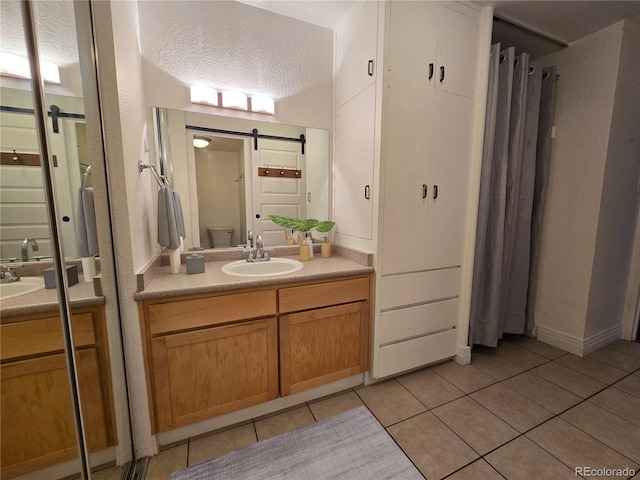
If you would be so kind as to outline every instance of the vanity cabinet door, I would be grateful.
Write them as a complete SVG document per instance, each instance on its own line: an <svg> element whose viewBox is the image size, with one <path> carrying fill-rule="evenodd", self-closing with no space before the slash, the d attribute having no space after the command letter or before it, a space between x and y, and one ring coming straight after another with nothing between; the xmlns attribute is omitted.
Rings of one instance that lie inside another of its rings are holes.
<svg viewBox="0 0 640 480"><path fill-rule="evenodd" d="M280 366L281 396L289 395L366 371L368 363L368 341L369 303L365 301L346 304L289 314L280 316Z"/></svg>
<svg viewBox="0 0 640 480"><path fill-rule="evenodd" d="M156 404L156 424L159 431L165 431L277 398L278 394L277 322L275 317L155 337L151 341L153 365L153 386Z"/></svg>
<svg viewBox="0 0 640 480"><path fill-rule="evenodd" d="M10 478L78 457L77 444L70 390L64 354L56 354L2 364L0 368L2 385L1 394L1 434L2 478ZM81 401L84 419L88 426L86 439L89 452L103 450L113 443L110 437L108 404L102 384L98 348L81 349L76 353Z"/></svg>

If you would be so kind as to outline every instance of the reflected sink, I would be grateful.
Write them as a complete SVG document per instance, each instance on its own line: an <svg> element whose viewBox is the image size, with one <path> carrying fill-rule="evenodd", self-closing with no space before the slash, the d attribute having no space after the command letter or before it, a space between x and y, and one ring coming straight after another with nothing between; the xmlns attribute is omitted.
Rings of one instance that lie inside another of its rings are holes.
<svg viewBox="0 0 640 480"><path fill-rule="evenodd" d="M268 277L288 274L298 271L303 268L303 264L299 261L293 259L283 258L272 258L268 261L262 262L248 262L244 260L237 261L226 264L222 267L222 272L229 275L244 277Z"/></svg>
<svg viewBox="0 0 640 480"><path fill-rule="evenodd" d="M20 281L0 284L0 300L5 300L27 294L44 288L44 277L21 277Z"/></svg>

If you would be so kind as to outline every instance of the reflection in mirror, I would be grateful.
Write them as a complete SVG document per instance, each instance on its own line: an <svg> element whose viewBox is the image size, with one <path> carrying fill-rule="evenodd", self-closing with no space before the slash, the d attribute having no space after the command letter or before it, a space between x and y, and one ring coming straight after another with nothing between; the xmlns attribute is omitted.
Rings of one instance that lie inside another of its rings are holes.
<svg viewBox="0 0 640 480"><path fill-rule="evenodd" d="M329 132L325 130L159 108L154 110L156 130L156 148L160 171L171 172L172 183L181 196L187 234L183 247L224 248L243 246L248 242L249 230L255 239L258 234L262 235L265 246L286 245L285 231L266 218L271 214L327 220L329 211ZM261 167L275 169L271 174L259 173ZM258 129L257 149L251 132ZM304 135L304 154L300 139Z"/></svg>
<svg viewBox="0 0 640 480"><path fill-rule="evenodd" d="M0 184L2 191L0 198L0 227L2 234L0 245L0 259L22 261L51 259L51 246L42 178L39 161L34 163L19 160L3 162L0 166ZM76 202L76 192L81 184L84 172L91 165L87 150L86 127L83 117L83 102L81 98L49 94L46 98L48 105L58 106L63 114L73 114L57 118L55 131L53 121L48 122L51 147L55 160L56 199L62 221L60 225L66 258L78 256L75 236ZM37 154L39 150L32 107L31 91L9 88L3 86L0 90L2 109L0 113L0 148L3 154L16 152L17 157ZM30 248L25 252L21 243L28 238L34 238L39 248L35 252ZM92 185L89 177L85 186Z"/></svg>

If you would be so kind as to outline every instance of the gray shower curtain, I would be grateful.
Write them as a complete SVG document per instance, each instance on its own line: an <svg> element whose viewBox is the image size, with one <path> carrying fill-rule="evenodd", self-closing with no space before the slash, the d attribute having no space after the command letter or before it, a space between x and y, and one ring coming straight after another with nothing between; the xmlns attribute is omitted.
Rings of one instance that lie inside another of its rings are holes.
<svg viewBox="0 0 640 480"><path fill-rule="evenodd" d="M532 236L532 212L541 215L541 206L544 190L536 187L538 173L542 176L540 182L543 187L549 150L539 146L539 125L542 85L544 74L538 66L529 65L529 55L524 53L516 57L513 47L500 52L500 44L492 45L479 204L469 338L469 345L478 344L495 347L504 333L523 333L530 330L527 319L530 277L536 271L531 269L532 244L538 245ZM539 216L537 222L535 235L539 235ZM542 151L546 152L546 158L540 158Z"/></svg>

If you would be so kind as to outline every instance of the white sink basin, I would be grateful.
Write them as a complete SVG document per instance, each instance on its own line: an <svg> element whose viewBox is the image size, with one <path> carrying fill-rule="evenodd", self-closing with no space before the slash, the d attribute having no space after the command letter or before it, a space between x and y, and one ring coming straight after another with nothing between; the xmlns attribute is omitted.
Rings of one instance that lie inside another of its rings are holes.
<svg viewBox="0 0 640 480"><path fill-rule="evenodd" d="M5 300L27 294L44 288L44 277L21 277L20 281L0 284L0 300Z"/></svg>
<svg viewBox="0 0 640 480"><path fill-rule="evenodd" d="M237 261L226 264L222 267L222 272L229 275L244 277L266 277L283 275L295 272L303 268L303 264L299 261L293 259L283 258L272 258L268 261L260 262L248 262L244 260Z"/></svg>

